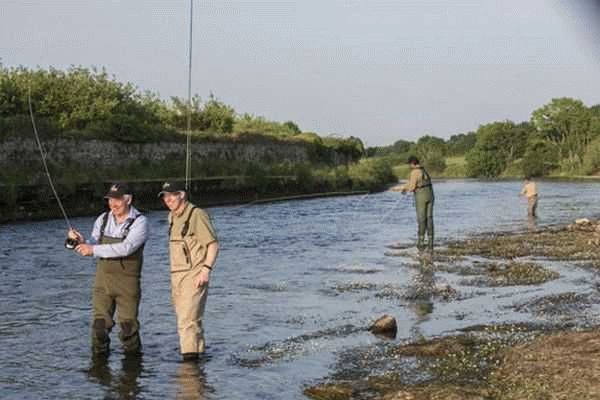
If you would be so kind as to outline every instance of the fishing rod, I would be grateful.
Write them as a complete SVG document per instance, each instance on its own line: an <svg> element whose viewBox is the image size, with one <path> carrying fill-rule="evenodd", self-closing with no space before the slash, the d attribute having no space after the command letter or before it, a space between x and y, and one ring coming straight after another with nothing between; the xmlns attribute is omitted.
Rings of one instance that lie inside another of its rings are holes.
<svg viewBox="0 0 600 400"><path fill-rule="evenodd" d="M31 97L31 86L28 87L28 100L29 112L34 134L40 154L45 173L52 191L60 209L67 226L69 230L73 229L72 225L70 221L60 198L57 192L46 161L46 156L44 152L35 121ZM65 246L69 249L74 249L79 244L79 240L66 237Z"/></svg>
<svg viewBox="0 0 600 400"><path fill-rule="evenodd" d="M192 77L192 54L193 46L192 48L193 38L193 4L194 0L190 0L190 13L189 30L188 73L188 84L187 93L188 99L187 121L186 156L185 179L185 187L188 198L189 198L189 184L191 172L191 127L192 105L192 98L191 93L192 89L192 85L191 81Z"/></svg>

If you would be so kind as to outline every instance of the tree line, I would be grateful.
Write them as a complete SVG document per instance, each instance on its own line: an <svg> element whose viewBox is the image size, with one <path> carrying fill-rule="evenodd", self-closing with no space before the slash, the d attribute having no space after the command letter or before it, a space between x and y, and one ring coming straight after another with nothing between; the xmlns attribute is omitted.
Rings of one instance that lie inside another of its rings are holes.
<svg viewBox="0 0 600 400"><path fill-rule="evenodd" d="M367 148L367 155L386 158L395 163L402 163L408 154L416 154L432 172L443 173L447 166L446 162L449 157L464 157L465 167L464 172L465 176L489 178L520 175L531 176L563 175L567 176L596 174L600 169L600 104L588 107L580 100L565 97L554 99L533 111L529 121L515 122L508 120L483 124L474 132L456 134L446 140L426 134L415 142L400 140L389 146Z"/></svg>

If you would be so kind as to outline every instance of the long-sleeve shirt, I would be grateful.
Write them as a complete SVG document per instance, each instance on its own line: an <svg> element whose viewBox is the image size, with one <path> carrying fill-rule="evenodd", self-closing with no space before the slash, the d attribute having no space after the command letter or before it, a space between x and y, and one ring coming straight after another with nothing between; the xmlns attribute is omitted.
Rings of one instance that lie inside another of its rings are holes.
<svg viewBox="0 0 600 400"><path fill-rule="evenodd" d="M125 239L121 243L107 244L99 244L101 227L103 222L104 213L99 216L95 222L89 243L93 245L93 256L104 258L117 258L129 256L141 247L147 241L149 234L147 218L131 205L128 217L122 223L118 224L111 210L109 212L107 223L103 235L115 238L122 238L125 234L125 229L132 219L136 219L131 225L128 233Z"/></svg>
<svg viewBox="0 0 600 400"><path fill-rule="evenodd" d="M424 174L423 170L420 168L415 168L411 170L408 182L403 185L402 189L407 192L414 192L425 183Z"/></svg>
<svg viewBox="0 0 600 400"><path fill-rule="evenodd" d="M520 194L530 198L538 195L537 186L535 182L529 182L524 185L524 186Z"/></svg>

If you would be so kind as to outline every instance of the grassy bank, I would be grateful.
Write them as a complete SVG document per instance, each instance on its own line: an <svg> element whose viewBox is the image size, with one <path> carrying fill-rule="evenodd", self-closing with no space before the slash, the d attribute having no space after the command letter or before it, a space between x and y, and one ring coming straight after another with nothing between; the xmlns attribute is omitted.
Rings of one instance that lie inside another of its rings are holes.
<svg viewBox="0 0 600 400"><path fill-rule="evenodd" d="M191 195L202 206L252 202L266 198L337 192L368 191L372 192L384 190L389 183L395 180L390 167L377 160L366 159L353 164L334 167L324 165L316 166L309 164L290 164L286 163L267 165L243 162L222 162L192 163L192 170L198 172L192 175ZM143 208L152 209L163 207L156 199L156 194L165 180L181 177L181 162L131 162L126 168L114 169L91 169L78 164L50 165L59 193L71 215L87 215L103 207L103 196L109 184L116 181L126 181L132 183L137 198L136 202ZM21 184L34 173L39 173L41 166L32 165L23 168L2 171L2 184L0 188L0 222L59 217L59 210L48 185L42 178L33 184ZM162 178L157 177L157 170L164 174Z"/></svg>

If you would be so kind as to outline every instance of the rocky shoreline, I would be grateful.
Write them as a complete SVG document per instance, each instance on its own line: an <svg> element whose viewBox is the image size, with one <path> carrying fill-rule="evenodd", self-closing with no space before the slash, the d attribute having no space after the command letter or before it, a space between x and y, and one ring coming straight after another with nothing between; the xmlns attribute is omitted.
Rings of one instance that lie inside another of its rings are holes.
<svg viewBox="0 0 600 400"><path fill-rule="evenodd" d="M382 339L378 344L350 350L341 355L331 375L304 390L305 395L313 399L325 400L360 399L405 400L442 400L597 399L600 392L600 323L595 305L600 303L600 285L591 281L588 290L544 294L528 300L515 298L510 307L512 312L525 313L531 316L527 322L506 321L495 324L475 325L436 337L420 337L398 342ZM402 295L417 302L421 299L451 302L461 298L461 293L446 283L436 282L435 273L456 276L462 284L477 287L494 287L525 286L541 292L543 286L559 282L562 278L553 266L559 265L563 268L580 269L594 276L600 271L600 222L581 219L570 225L503 234L486 234L460 241L448 242L431 257L419 256L409 250L395 248L387 252L387 256L416 261L420 276L431 276L414 283L414 289Z"/></svg>

